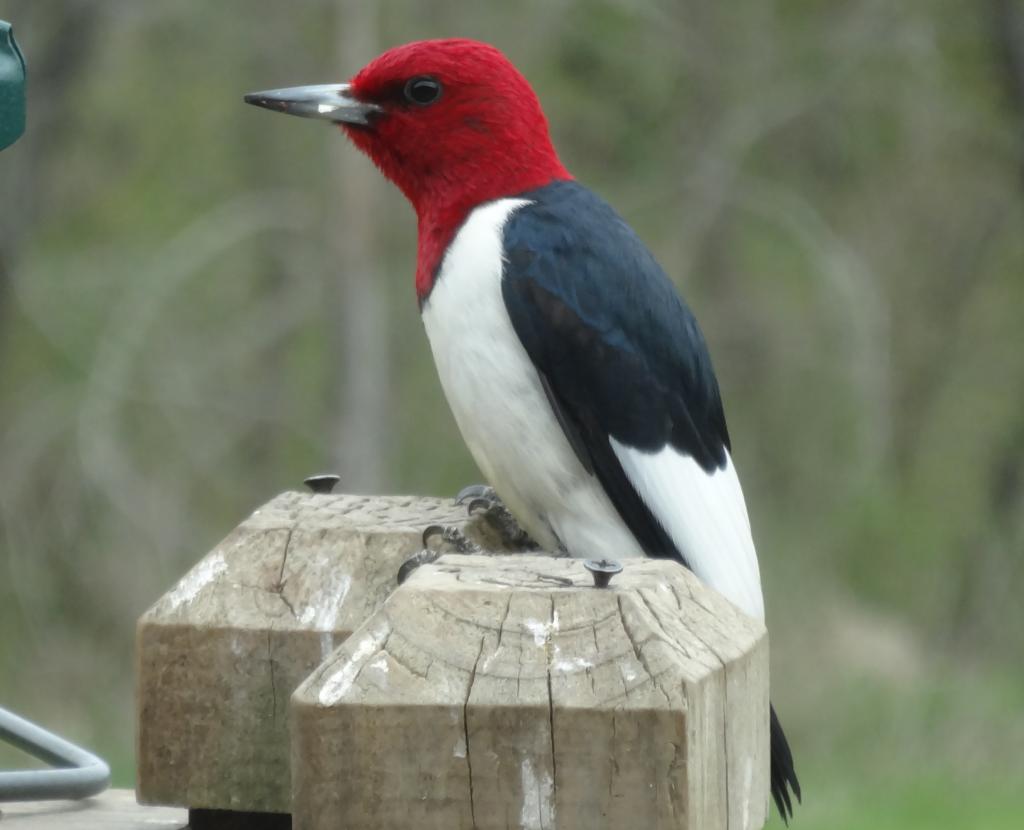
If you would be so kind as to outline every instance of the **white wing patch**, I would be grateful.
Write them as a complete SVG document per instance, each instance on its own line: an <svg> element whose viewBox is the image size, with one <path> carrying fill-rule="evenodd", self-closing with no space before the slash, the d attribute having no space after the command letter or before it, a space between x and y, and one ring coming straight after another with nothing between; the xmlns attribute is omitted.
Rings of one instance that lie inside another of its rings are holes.
<svg viewBox="0 0 1024 830"><path fill-rule="evenodd" d="M624 445L610 437L611 446L625 473L645 503L676 545L697 576L751 616L764 620L764 609L758 564L742 489L728 453L726 466L709 475L690 457L677 452L669 446L655 453L647 453Z"/></svg>

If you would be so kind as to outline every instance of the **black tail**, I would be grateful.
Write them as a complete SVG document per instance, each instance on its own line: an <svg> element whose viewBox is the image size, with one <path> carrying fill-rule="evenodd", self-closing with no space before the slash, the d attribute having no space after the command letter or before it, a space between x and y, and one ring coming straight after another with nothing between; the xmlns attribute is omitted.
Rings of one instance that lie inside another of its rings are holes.
<svg viewBox="0 0 1024 830"><path fill-rule="evenodd" d="M773 706L770 706L771 793L782 818L786 824L793 814L793 808L790 793L790 788L798 803L801 798L801 791L794 767L791 750Z"/></svg>

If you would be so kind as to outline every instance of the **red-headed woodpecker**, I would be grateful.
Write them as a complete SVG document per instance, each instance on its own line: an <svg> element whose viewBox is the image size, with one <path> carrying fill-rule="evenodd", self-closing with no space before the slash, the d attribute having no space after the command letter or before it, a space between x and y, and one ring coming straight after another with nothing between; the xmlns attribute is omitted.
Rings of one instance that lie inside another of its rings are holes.
<svg viewBox="0 0 1024 830"><path fill-rule="evenodd" d="M519 522L542 547L584 557L656 556L676 559L751 616L764 619L759 569L743 495L733 463L718 385L703 336L692 313L639 237L601 198L574 181L555 153L540 103L526 80L496 48L469 40L433 40L393 48L372 61L349 82L251 94L246 101L283 112L336 122L413 204L418 220L417 296L442 385L463 436L477 464ZM786 738L771 707L771 790L782 817L791 815L790 788L799 799L800 790Z"/></svg>

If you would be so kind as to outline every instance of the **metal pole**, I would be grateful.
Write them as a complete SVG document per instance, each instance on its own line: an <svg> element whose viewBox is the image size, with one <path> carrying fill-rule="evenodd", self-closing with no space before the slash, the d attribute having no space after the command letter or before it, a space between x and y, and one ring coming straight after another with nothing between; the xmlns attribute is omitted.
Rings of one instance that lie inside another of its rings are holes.
<svg viewBox="0 0 1024 830"><path fill-rule="evenodd" d="M108 765L95 755L0 707L0 739L52 765L55 769L0 772L0 801L75 799L86 798L104 791L110 784L110 770Z"/></svg>

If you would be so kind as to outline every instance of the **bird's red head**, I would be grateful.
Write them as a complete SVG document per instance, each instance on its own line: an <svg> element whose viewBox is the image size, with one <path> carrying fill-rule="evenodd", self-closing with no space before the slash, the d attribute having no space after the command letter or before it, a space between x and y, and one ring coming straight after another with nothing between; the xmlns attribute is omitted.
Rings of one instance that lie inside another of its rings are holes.
<svg viewBox="0 0 1024 830"><path fill-rule="evenodd" d="M397 184L420 213L453 200L469 200L470 206L495 198L515 194L568 176L553 148L540 104L529 84L505 56L492 46L469 40L451 39L416 42L394 48L374 59L351 80L351 93L357 100L378 106L368 125L342 124L354 143L374 160L383 173Z"/></svg>
<svg viewBox="0 0 1024 830"><path fill-rule="evenodd" d="M401 189L417 211L419 226L419 251L416 284L421 298L429 292L439 261L462 221L475 206L491 200L521 193L570 176L558 158L550 139L547 122L534 91L510 61L495 47L463 38L414 42L388 50L358 72L347 87L329 85L253 94L247 100L270 108L337 121L353 142ZM297 102L295 93L302 91L305 97Z"/></svg>

